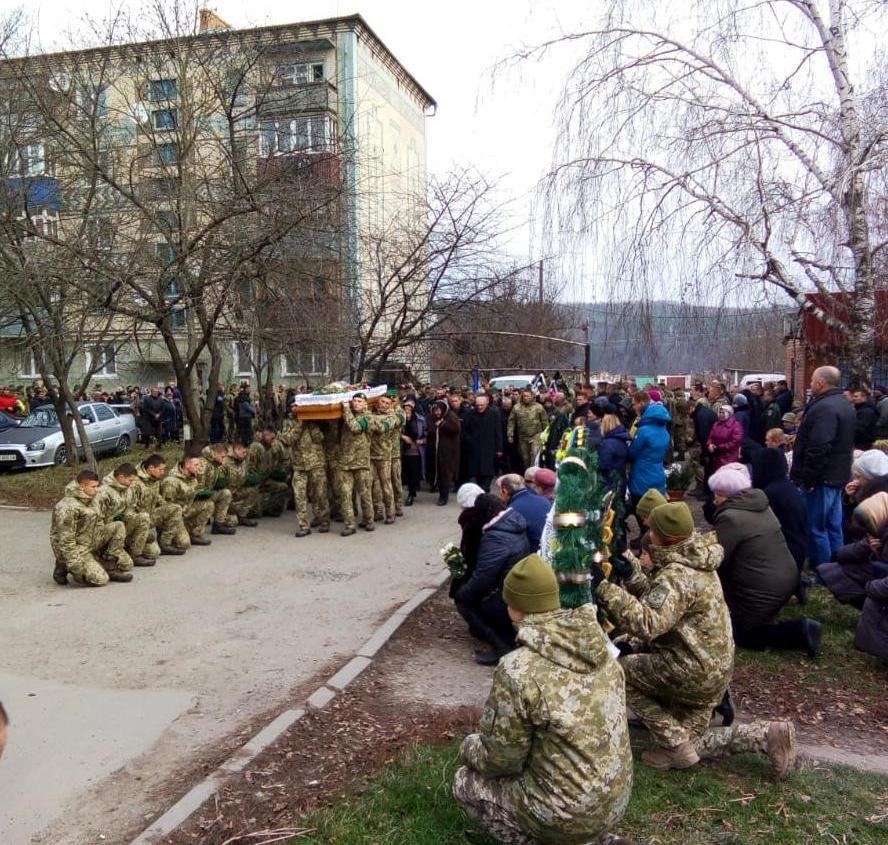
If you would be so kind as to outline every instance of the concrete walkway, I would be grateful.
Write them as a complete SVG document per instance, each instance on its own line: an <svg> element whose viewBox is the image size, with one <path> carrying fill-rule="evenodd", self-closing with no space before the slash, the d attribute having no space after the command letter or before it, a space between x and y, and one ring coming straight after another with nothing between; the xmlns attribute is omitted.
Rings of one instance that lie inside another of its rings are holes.
<svg viewBox="0 0 888 845"><path fill-rule="evenodd" d="M183 558L162 558L155 568L136 570L135 582L94 589L57 587L52 583L47 513L0 510L0 640L3 644L0 694L12 717L8 750L0 765L0 843L72 845L124 842L186 790L226 749L235 747L265 715L282 709L320 673L347 660L390 612L440 575L439 547L456 536L456 506L438 509L426 494L395 526L380 526L375 533L342 538L335 533L296 540L294 514L263 520L258 529L241 529L235 537L214 537L212 547L195 549Z"/></svg>

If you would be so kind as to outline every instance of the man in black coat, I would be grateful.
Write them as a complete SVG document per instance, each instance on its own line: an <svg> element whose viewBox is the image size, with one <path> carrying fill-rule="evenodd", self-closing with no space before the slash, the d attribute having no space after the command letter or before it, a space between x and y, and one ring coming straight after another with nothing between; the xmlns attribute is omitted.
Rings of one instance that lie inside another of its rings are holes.
<svg viewBox="0 0 888 845"><path fill-rule="evenodd" d="M806 407L802 423L798 431L793 451L791 478L803 489L808 513L808 550L809 564L813 568L833 559L843 544L842 519L842 490L850 478L856 422L854 409L844 397L839 385L840 375L838 368L826 366L815 369L811 379L812 398Z"/></svg>
<svg viewBox="0 0 888 845"><path fill-rule="evenodd" d="M855 409L856 421L854 440L855 449L867 450L871 449L877 433L879 414L868 390L856 387L852 394L852 401Z"/></svg>
<svg viewBox="0 0 888 845"><path fill-rule="evenodd" d="M775 396L774 397L781 411L781 415L792 411L793 398L791 393L788 388L786 380L779 380L776 384Z"/></svg>
<svg viewBox="0 0 888 845"><path fill-rule="evenodd" d="M141 405L142 417L145 422L146 430L145 439L149 445L152 437L155 439L158 446L162 445L164 436L163 425L166 408L166 400L161 396L158 388L154 387L150 390L150 395L144 398Z"/></svg>
<svg viewBox="0 0 888 845"><path fill-rule="evenodd" d="M467 449L466 468L468 479L478 484L485 492L489 491L490 484L497 471L497 467L503 452L502 427L499 412L495 407L490 407L489 395L480 393L475 400L475 408L464 417L462 425L462 434L463 446Z"/></svg>

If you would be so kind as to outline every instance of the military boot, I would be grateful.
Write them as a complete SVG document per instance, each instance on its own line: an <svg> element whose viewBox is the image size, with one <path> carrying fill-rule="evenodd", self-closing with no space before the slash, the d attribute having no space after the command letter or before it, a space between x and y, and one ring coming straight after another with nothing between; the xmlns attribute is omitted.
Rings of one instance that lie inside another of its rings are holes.
<svg viewBox="0 0 888 845"><path fill-rule="evenodd" d="M330 527L329 523L324 523L326 524L321 524L319 528L319 533L329 533L330 531Z"/></svg>
<svg viewBox="0 0 888 845"><path fill-rule="evenodd" d="M197 546L207 546L211 545L211 540L202 536L195 536L190 537L192 545Z"/></svg>
<svg viewBox="0 0 888 845"><path fill-rule="evenodd" d="M642 761L649 767L662 770L690 768L698 763L700 758L691 741L686 741L672 749L658 748L654 750L646 751L642 754Z"/></svg>
<svg viewBox="0 0 888 845"><path fill-rule="evenodd" d="M236 534L236 528L228 526L222 523L218 523L214 522L211 529L211 534L226 535L232 535Z"/></svg>
<svg viewBox="0 0 888 845"><path fill-rule="evenodd" d="M127 583L133 581L133 575L131 572L113 571L109 571L108 574L109 580L114 582Z"/></svg>
<svg viewBox="0 0 888 845"><path fill-rule="evenodd" d="M257 519L246 517L238 517L238 525L246 527L257 527L259 523Z"/></svg>
<svg viewBox="0 0 888 845"><path fill-rule="evenodd" d="M178 556L186 554L187 549L177 546L172 545L168 546L161 546L160 549L162 555Z"/></svg>
<svg viewBox="0 0 888 845"><path fill-rule="evenodd" d="M311 534L311 528L301 528L295 532L295 537L299 538L307 536Z"/></svg>
<svg viewBox="0 0 888 845"><path fill-rule="evenodd" d="M66 565L56 559L53 574L53 580L59 585L67 585L68 581L68 573Z"/></svg>
<svg viewBox="0 0 888 845"><path fill-rule="evenodd" d="M155 565L157 561L153 558L150 558L142 556L133 556L133 565L137 567L150 567Z"/></svg>
<svg viewBox="0 0 888 845"><path fill-rule="evenodd" d="M356 529L354 527L350 527L346 526L339 534L344 537L353 535L356 533Z"/></svg>

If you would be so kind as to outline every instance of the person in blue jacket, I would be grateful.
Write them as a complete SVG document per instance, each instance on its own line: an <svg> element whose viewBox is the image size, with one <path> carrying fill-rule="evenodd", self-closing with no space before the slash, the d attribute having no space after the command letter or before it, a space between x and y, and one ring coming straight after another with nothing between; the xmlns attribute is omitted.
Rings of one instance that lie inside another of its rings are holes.
<svg viewBox="0 0 888 845"><path fill-rule="evenodd" d="M664 462L670 443L670 436L667 426L671 419L669 414L664 406L652 402L650 396L644 391L638 391L633 398L633 406L638 416L637 430L628 450L628 459L631 466L628 483L633 513L640 498L650 489L655 489L662 493L666 491Z"/></svg>
<svg viewBox="0 0 888 845"><path fill-rule="evenodd" d="M602 439L597 447L598 457L598 469L607 487L615 492L619 496L625 495L626 483L626 467L631 437L612 407L609 407L608 412L603 418L600 424Z"/></svg>

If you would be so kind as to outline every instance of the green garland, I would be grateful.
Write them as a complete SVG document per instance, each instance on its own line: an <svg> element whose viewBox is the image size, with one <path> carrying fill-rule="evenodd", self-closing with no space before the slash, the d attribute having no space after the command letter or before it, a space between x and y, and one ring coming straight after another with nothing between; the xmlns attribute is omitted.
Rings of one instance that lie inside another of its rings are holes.
<svg viewBox="0 0 888 845"><path fill-rule="evenodd" d="M592 596L588 577L590 560L603 546L603 528L606 511L604 504L605 489L600 482L597 470L597 455L582 447L569 448L558 467L558 481L554 511L555 545L552 564L559 582L561 605L565 608L576 608L592 601Z"/></svg>

